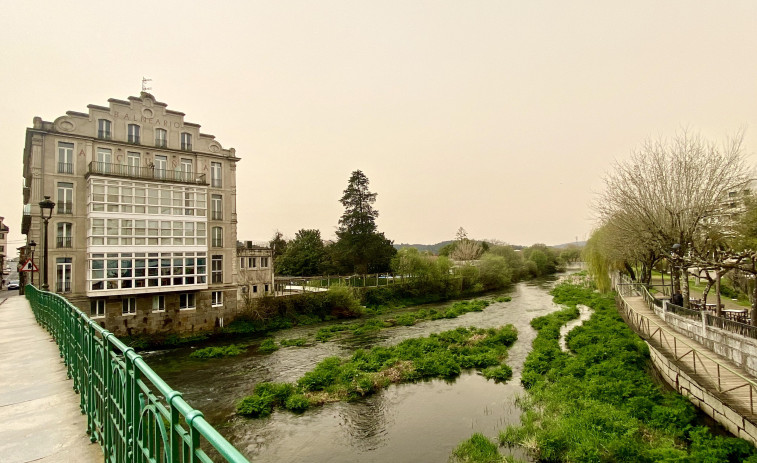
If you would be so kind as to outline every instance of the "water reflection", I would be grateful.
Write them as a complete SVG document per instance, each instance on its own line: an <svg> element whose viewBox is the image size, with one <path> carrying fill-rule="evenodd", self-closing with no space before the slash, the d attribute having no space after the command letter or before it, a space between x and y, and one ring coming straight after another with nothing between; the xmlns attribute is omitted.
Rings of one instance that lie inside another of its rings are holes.
<svg viewBox="0 0 757 463"><path fill-rule="evenodd" d="M316 343L304 348L284 348L267 355L259 355L252 349L244 356L203 362L188 359L189 349L155 353L146 356L148 363L171 385L182 392L188 402L203 411L207 420L254 462L387 462L446 461L456 445L476 431L494 438L505 425L519 423L520 412L514 399L524 392L519 382L523 364L535 335L529 324L530 319L556 310L547 291L554 285L554 278L517 284L509 293L512 302L493 303L482 312L469 313L457 318L424 322L410 327L396 327L358 338L350 337L333 342ZM392 386L377 394L355 402L330 404L312 409L301 415L277 411L270 418L254 420L236 416L234 412L237 401L251 392L255 384L262 381L295 381L326 357L335 355L347 357L359 348L396 344L402 340L465 326L497 327L512 323L519 330L519 339L510 350L508 363L513 369L514 379L504 385L488 381L474 372L468 372L451 382L440 380ZM303 327L276 333L277 340L312 335L319 327ZM439 308L450 304L435 304L427 307Z"/></svg>

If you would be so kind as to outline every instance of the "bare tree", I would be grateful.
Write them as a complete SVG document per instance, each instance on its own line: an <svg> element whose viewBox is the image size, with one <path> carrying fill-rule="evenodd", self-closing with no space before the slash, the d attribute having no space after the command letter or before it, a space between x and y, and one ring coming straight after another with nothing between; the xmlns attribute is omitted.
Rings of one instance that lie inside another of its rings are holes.
<svg viewBox="0 0 757 463"><path fill-rule="evenodd" d="M466 230L461 226L456 233L456 239L453 250L450 253L450 258L457 261L466 261L475 260L479 258L483 252L483 247L480 242L468 239Z"/></svg>
<svg viewBox="0 0 757 463"><path fill-rule="evenodd" d="M698 236L703 220L717 210L723 196L729 191L746 184L749 178L743 150L743 131L728 139L721 147L684 129L671 139L660 138L645 141L639 149L635 150L627 161L615 163L613 172L605 178L605 191L597 198L594 207L602 224L613 222L613 227L627 236L633 236L661 255L677 260L684 276L682 280L684 302L688 303L688 276L685 258ZM674 245L678 245L674 255L672 251Z"/></svg>

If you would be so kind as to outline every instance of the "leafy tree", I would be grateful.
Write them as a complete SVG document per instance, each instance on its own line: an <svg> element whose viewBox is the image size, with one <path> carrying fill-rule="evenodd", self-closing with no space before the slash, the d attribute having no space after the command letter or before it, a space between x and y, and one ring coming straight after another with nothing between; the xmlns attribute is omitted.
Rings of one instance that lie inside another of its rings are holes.
<svg viewBox="0 0 757 463"><path fill-rule="evenodd" d="M357 170L352 173L347 186L340 201L346 210L339 220L339 227L336 233L338 240L334 248L334 261L342 271L358 273L381 272L389 270L391 260L396 252L391 241L386 238L383 233L378 232L375 222L379 212L373 208L377 194L370 192L368 179L362 171Z"/></svg>
<svg viewBox="0 0 757 463"><path fill-rule="evenodd" d="M269 243L269 245L273 252L273 256L274 262L279 257L285 253L287 245L287 242L284 238L282 233L278 230L276 230L273 237Z"/></svg>
<svg viewBox="0 0 757 463"><path fill-rule="evenodd" d="M287 244L286 251L275 263L277 274L295 276L312 276L321 274L325 259L327 254L321 238L320 231L316 229L301 229L296 234L295 238Z"/></svg>

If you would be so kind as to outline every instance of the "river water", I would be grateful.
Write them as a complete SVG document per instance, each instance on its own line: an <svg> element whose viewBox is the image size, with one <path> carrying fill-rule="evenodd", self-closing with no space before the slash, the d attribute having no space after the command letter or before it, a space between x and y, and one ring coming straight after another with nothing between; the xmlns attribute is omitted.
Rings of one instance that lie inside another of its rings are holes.
<svg viewBox="0 0 757 463"><path fill-rule="evenodd" d="M477 431L495 439L499 430L520 421L520 410L515 403L515 398L524 393L520 380L523 364L536 334L529 324L530 320L558 309L548 292L556 282L555 277L519 283L510 291L488 296L510 295L513 301L502 303L494 302L481 312L471 312L454 319L427 321L408 327L394 327L366 336L351 336L325 343L311 341L307 346L282 348L270 354L258 354L253 346L245 354L235 357L202 361L189 358L190 348L148 353L143 356L152 368L196 408L235 446L253 462L447 462L454 447ZM312 408L300 415L285 411L275 411L269 418L251 419L235 415L235 405L261 381L295 381L327 356L349 357L357 348L396 344L405 339L423 336L464 326L497 327L513 324L518 330L518 339L509 352L508 364L513 368L513 379L505 384L496 384L473 372L465 372L454 381L434 380L410 384L392 385L376 394L355 402L330 404ZM319 326L288 329L274 334L276 340L313 336ZM425 305L438 310L452 303Z"/></svg>

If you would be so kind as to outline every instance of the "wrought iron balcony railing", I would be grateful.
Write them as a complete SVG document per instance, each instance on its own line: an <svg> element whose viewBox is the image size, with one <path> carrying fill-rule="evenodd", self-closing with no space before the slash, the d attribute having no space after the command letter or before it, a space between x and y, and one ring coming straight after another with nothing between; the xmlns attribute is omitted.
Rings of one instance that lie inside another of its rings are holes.
<svg viewBox="0 0 757 463"><path fill-rule="evenodd" d="M205 174L183 172L179 171L160 169L153 167L142 167L93 161L89 163L88 173L92 174L141 179L167 181L194 184L207 185Z"/></svg>
<svg viewBox="0 0 757 463"><path fill-rule="evenodd" d="M216 210L212 210L211 213L211 220L223 220L223 215L222 211Z"/></svg>
<svg viewBox="0 0 757 463"><path fill-rule="evenodd" d="M165 139L156 139L155 141L155 145L156 147L165 148L167 147L167 140Z"/></svg>
<svg viewBox="0 0 757 463"><path fill-rule="evenodd" d="M73 164L71 163L65 163L59 162L58 165L58 173L63 173L72 174L73 172Z"/></svg>
<svg viewBox="0 0 757 463"><path fill-rule="evenodd" d="M247 459L207 422L202 413L194 409L151 368L139 354L59 295L41 291L28 284L25 291L36 319L55 339L68 374L73 381L73 388L79 395L81 412L87 415L87 433L93 442L100 442L106 461L159 461L168 463L211 462L248 463Z"/></svg>
<svg viewBox="0 0 757 463"><path fill-rule="evenodd" d="M98 138L101 139L110 140L111 138L111 132L108 130L98 130Z"/></svg>
<svg viewBox="0 0 757 463"><path fill-rule="evenodd" d="M138 135L129 135L127 141L132 144L140 144L140 136Z"/></svg>
<svg viewBox="0 0 757 463"><path fill-rule="evenodd" d="M68 236L58 236L57 238L56 247L59 248L71 248L72 246L72 237Z"/></svg>
<svg viewBox="0 0 757 463"><path fill-rule="evenodd" d="M57 204L57 213L60 214L72 214L72 202L68 201L59 201Z"/></svg>
<svg viewBox="0 0 757 463"><path fill-rule="evenodd" d="M192 151L192 144L190 143L186 143L182 142L181 145L181 150L186 151Z"/></svg>
<svg viewBox="0 0 757 463"><path fill-rule="evenodd" d="M71 292L71 281L69 280L57 280L56 283L56 292L61 293L66 293Z"/></svg>

